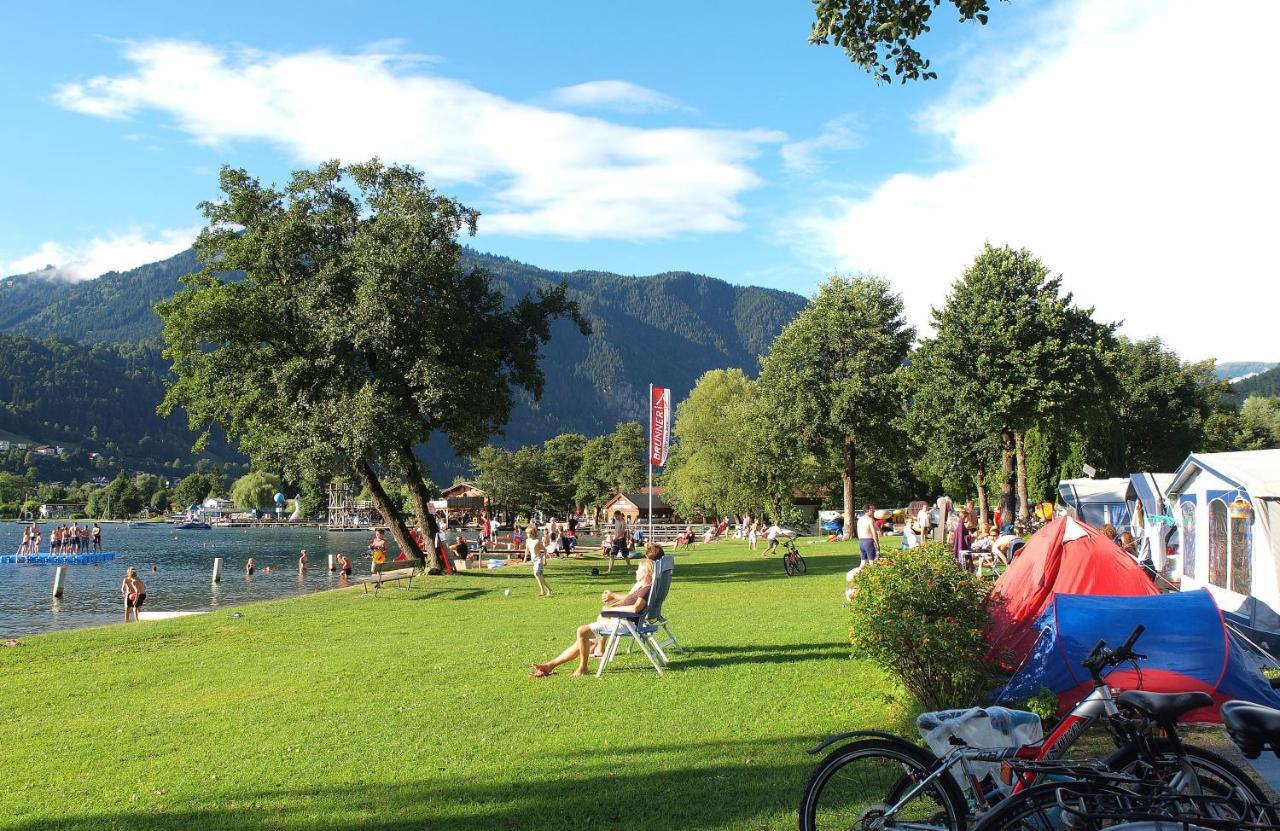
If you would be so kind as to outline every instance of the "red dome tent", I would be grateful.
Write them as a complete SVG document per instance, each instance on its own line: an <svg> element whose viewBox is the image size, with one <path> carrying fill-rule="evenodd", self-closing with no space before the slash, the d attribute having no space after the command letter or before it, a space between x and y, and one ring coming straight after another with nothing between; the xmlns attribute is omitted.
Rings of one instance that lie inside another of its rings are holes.
<svg viewBox="0 0 1280 831"><path fill-rule="evenodd" d="M1028 541L1012 564L998 579L994 588L999 602L993 615L990 658L1016 666L1023 661L1035 643L1040 631L1034 625L1056 594L1130 596L1156 595L1160 592L1135 560L1099 531L1071 517L1061 517L1044 526Z"/></svg>

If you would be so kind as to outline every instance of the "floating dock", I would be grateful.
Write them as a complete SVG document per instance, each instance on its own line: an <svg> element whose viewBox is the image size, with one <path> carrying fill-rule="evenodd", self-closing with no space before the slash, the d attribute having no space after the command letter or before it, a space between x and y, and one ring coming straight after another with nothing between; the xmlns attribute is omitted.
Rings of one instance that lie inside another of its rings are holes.
<svg viewBox="0 0 1280 831"><path fill-rule="evenodd" d="M66 565L75 564L79 565L114 561L117 552L92 552L77 554L18 554L0 555L0 565L14 565L18 564L41 565Z"/></svg>

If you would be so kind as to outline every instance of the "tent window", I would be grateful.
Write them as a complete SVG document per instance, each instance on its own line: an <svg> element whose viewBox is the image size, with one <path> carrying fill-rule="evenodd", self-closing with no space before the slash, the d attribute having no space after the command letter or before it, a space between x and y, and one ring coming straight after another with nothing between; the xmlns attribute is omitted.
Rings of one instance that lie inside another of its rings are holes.
<svg viewBox="0 0 1280 831"><path fill-rule="evenodd" d="M1230 525L1230 587L1232 591L1246 595L1251 594L1251 563L1252 557L1250 520L1246 518L1234 518L1229 519Z"/></svg>
<svg viewBox="0 0 1280 831"><path fill-rule="evenodd" d="M1209 549L1208 580L1210 584L1223 588L1227 588L1228 547L1227 524L1227 511L1225 503L1216 499L1209 503L1209 520L1208 537Z"/></svg>
<svg viewBox="0 0 1280 831"><path fill-rule="evenodd" d="M1180 509L1181 513L1183 574L1188 577L1195 578L1196 550L1196 527L1195 504L1191 502L1183 502Z"/></svg>

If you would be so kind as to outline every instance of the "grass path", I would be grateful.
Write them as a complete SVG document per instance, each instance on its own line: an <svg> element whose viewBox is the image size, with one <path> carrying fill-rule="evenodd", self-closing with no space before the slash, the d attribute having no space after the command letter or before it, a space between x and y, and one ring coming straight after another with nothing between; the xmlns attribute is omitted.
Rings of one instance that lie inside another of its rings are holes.
<svg viewBox="0 0 1280 831"><path fill-rule="evenodd" d="M671 671L659 679L639 653L620 658L602 680L570 678L567 666L543 681L528 678L530 662L551 657L569 641L575 625L594 619L600 589L627 587L627 575L591 576L600 559L552 563L547 571L555 597L541 600L526 567L473 572L365 597L359 588L248 606L186 618L35 636L0 652L0 828L13 829L464 829L567 828L789 829L812 759L803 752L825 734L860 728L901 728L903 716L876 670L849 657L842 577L856 557L848 544L801 545L810 573L787 579L776 556L764 561L739 543L717 543L679 554L668 611L688 654L673 657Z"/></svg>

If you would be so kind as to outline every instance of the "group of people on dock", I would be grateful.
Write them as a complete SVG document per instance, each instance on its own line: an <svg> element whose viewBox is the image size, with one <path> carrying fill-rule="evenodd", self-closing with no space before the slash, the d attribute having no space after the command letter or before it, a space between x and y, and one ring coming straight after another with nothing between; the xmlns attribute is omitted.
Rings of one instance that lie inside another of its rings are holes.
<svg viewBox="0 0 1280 831"><path fill-rule="evenodd" d="M50 554L76 554L101 551L101 526L96 522L90 527L73 521L70 525L61 524L54 527L50 533ZM32 521L23 531L17 555L30 555L39 554L43 538L42 530L38 523Z"/></svg>

